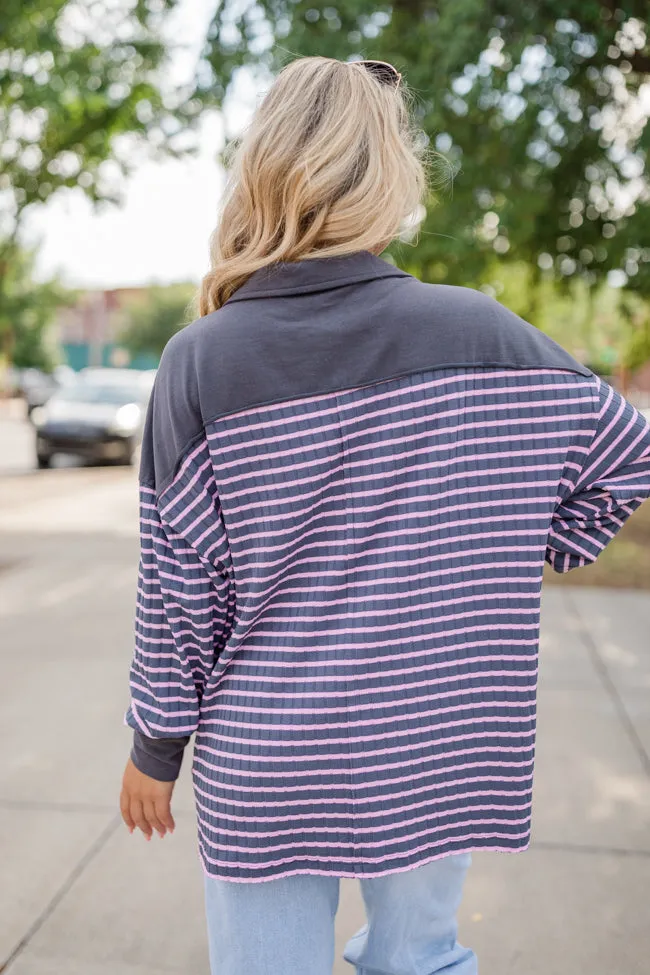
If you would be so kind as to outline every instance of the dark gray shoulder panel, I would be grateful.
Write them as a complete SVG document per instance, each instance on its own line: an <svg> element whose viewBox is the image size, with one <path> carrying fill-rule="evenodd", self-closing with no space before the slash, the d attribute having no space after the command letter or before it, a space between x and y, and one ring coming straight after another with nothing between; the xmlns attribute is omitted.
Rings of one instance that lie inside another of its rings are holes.
<svg viewBox="0 0 650 975"><path fill-rule="evenodd" d="M317 294L297 294L229 304L189 327L197 330L200 408L205 422L254 406L378 382L413 372L445 367L483 367L561 369L588 376L593 374L554 341L496 301L473 289L424 284L411 276L350 284Z"/></svg>
<svg viewBox="0 0 650 975"><path fill-rule="evenodd" d="M196 334L195 326L187 326L174 336L168 343L162 355L149 402L143 438L140 468L140 482L160 491L169 483L181 458L193 440L202 435L203 421L200 408Z"/></svg>
<svg viewBox="0 0 650 975"><path fill-rule="evenodd" d="M441 356L449 364L463 364L473 366L502 366L506 368L553 368L569 370L588 377L593 373L547 335L494 299L478 291L469 288L424 284L416 280L413 292L420 292L419 307L421 316L426 318L428 306L431 323L437 340L441 343Z"/></svg>
<svg viewBox="0 0 650 975"><path fill-rule="evenodd" d="M155 384L142 457L142 479L161 488L172 476L178 461L207 422L251 407L370 384L416 372L453 367L559 369L586 376L593 374L550 338L493 299L473 289L425 284L410 275L344 283L322 291L260 296L226 303L221 309L185 327L166 347Z"/></svg>

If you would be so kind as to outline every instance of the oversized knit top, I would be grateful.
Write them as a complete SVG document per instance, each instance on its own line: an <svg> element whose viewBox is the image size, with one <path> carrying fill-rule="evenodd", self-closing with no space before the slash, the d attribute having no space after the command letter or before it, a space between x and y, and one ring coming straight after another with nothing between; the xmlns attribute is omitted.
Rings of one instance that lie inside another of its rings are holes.
<svg viewBox="0 0 650 975"><path fill-rule="evenodd" d="M519 851L529 844L542 572L545 559L560 573L593 561L643 499L650 495L650 425L624 398L554 342L491 298L468 288L428 285L365 250L337 258L306 259L260 269L217 311L182 329L165 348L149 406L140 468L141 542L135 649L130 675L131 701L124 721L135 730L132 758L143 772L164 781L176 778L185 745L194 734L193 776L202 864L208 874L235 881L259 881L300 873L369 877L404 870L451 853L482 849Z"/></svg>

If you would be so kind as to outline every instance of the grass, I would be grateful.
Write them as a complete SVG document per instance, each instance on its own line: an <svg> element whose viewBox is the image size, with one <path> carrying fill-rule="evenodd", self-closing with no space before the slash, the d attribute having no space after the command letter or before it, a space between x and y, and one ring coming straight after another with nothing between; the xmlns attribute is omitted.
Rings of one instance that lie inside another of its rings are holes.
<svg viewBox="0 0 650 975"><path fill-rule="evenodd" d="M616 537L593 564L564 573L556 573L547 564L544 574L544 584L641 589L650 590L650 500L642 505L628 520Z"/></svg>

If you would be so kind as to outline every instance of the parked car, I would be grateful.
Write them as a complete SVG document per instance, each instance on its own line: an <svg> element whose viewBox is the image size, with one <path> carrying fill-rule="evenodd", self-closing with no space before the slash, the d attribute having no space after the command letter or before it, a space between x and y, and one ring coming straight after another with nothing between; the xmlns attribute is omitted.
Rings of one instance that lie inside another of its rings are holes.
<svg viewBox="0 0 650 975"><path fill-rule="evenodd" d="M37 463L39 468L48 468L55 453L73 454L94 462L111 461L126 464L133 464L141 440L146 408L151 388L150 382L144 379L143 374L132 370L129 376L118 377L114 374L119 370L98 370L80 376L77 382L54 393L45 406L33 411L32 418L37 433L36 440ZM99 375L104 372L113 374L108 377Z"/></svg>
<svg viewBox="0 0 650 975"><path fill-rule="evenodd" d="M157 370L143 370L123 368L95 367L85 367L79 372L78 377L82 381L99 383L103 385L126 385L130 387L137 386L150 392Z"/></svg>
<svg viewBox="0 0 650 975"><path fill-rule="evenodd" d="M26 403L28 416L30 417L34 409L44 405L55 392L76 380L76 375L72 369L65 365L56 366L52 373L46 373L39 369L29 368L22 370L20 378L20 392Z"/></svg>

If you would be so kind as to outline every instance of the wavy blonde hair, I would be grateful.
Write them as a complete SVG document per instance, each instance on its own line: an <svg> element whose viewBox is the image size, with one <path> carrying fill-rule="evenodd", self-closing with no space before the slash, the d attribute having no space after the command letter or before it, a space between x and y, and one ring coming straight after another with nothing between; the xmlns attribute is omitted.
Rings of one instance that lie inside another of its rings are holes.
<svg viewBox="0 0 650 975"><path fill-rule="evenodd" d="M341 255L361 250L382 251L415 216L426 191L425 152L408 109L409 92L380 81L360 64L322 57L298 58L284 67L256 111L248 129L235 148L219 223L211 238L211 269L203 280L199 298L201 316L219 308L257 269L275 262Z"/></svg>

